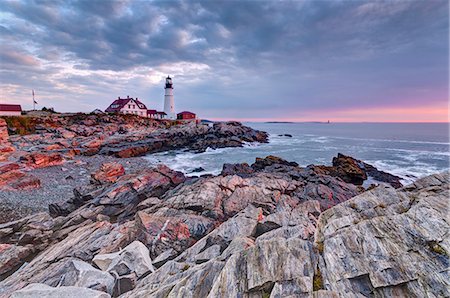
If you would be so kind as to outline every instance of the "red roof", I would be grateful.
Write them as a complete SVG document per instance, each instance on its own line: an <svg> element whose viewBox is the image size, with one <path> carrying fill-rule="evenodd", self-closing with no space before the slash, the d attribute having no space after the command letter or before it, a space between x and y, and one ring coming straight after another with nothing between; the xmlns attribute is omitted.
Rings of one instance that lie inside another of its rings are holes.
<svg viewBox="0 0 450 298"><path fill-rule="evenodd" d="M136 97L135 102L138 104L139 108L143 109L147 109L147 107L142 102L138 100L138 97L137 99Z"/></svg>
<svg viewBox="0 0 450 298"><path fill-rule="evenodd" d="M0 104L0 111L13 111L20 112L22 111L21 106L22 105L10 104Z"/></svg>
<svg viewBox="0 0 450 298"><path fill-rule="evenodd" d="M186 114L190 115L194 115L196 114L189 111L184 111L177 114L178 115L188 115Z"/></svg>
<svg viewBox="0 0 450 298"><path fill-rule="evenodd" d="M161 112L159 111L155 113L162 115L168 115L164 112Z"/></svg>
<svg viewBox="0 0 450 298"><path fill-rule="evenodd" d="M155 110L147 110L147 114L150 115L156 114L158 112Z"/></svg>
<svg viewBox="0 0 450 298"><path fill-rule="evenodd" d="M119 112L130 100L134 100L140 109L147 109L145 105L136 98L137 99L132 98L128 98L122 99L120 97L114 101L114 102L104 111L108 113L115 112Z"/></svg>

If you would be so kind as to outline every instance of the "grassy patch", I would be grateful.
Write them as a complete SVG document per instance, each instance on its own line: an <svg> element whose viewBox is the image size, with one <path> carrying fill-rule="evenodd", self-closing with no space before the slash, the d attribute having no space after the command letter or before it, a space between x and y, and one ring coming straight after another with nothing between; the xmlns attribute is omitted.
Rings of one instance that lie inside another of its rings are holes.
<svg viewBox="0 0 450 298"><path fill-rule="evenodd" d="M190 267L190 265L189 264L185 264L183 268L182 267L182 271L185 271L189 269Z"/></svg>
<svg viewBox="0 0 450 298"><path fill-rule="evenodd" d="M323 281L323 277L322 277L320 269L317 266L317 269L314 275L313 280L313 291L317 291L321 289L324 289Z"/></svg>
<svg viewBox="0 0 450 298"><path fill-rule="evenodd" d="M14 134L25 135L35 133L36 122L34 118L29 117L19 116L10 116L4 118L10 131L10 134Z"/></svg>
<svg viewBox="0 0 450 298"><path fill-rule="evenodd" d="M322 242L318 242L317 244L316 242L316 247L319 253L322 254L323 254L324 248L324 243Z"/></svg>
<svg viewBox="0 0 450 298"><path fill-rule="evenodd" d="M446 256L448 256L448 254L446 250L438 243L434 241L432 241L428 243L430 250L434 252L435 253Z"/></svg>

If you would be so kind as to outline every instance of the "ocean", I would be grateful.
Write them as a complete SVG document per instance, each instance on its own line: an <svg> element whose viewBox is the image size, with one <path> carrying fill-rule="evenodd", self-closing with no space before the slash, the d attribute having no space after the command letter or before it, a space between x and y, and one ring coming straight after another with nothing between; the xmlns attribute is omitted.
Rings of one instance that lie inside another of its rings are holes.
<svg viewBox="0 0 450 298"><path fill-rule="evenodd" d="M373 165L379 169L402 177L405 183L410 183L418 178L450 168L450 146L449 125L445 123L301 123L243 123L251 127L268 132L270 136L268 144L247 144L242 148L209 149L203 153L195 153L180 151L175 151L152 154L145 157L152 164L163 163L174 169L189 175L214 174L219 174L224 163L253 163L256 157L264 157L268 155L273 155L281 157L289 161L295 161L301 166L312 164L331 165L332 158L340 153L354 157ZM192 173L193 169L202 167L204 171ZM293 137L280 136L288 133Z"/></svg>

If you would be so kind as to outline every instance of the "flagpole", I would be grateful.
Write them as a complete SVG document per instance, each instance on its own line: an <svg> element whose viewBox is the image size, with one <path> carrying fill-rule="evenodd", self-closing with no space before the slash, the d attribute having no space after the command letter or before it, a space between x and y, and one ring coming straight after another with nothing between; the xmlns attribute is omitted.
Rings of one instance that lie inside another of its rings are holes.
<svg viewBox="0 0 450 298"><path fill-rule="evenodd" d="M33 111L35 111L35 102L36 104L35 99L34 90L32 90L33 104Z"/></svg>

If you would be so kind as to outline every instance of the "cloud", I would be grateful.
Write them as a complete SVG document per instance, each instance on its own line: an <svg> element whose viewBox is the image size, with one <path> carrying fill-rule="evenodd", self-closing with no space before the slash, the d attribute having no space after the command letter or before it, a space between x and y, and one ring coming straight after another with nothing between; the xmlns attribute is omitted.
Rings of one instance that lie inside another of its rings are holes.
<svg viewBox="0 0 450 298"><path fill-rule="evenodd" d="M194 109L203 117L229 117L250 118L265 117L282 118L288 115L316 115L319 109L378 109L408 105L414 107L446 102L448 93L448 1L397 1L391 2L343 1L294 1L272 2L242 1L80 1L67 2L53 1L4 1L1 14L0 41L0 82L3 91L0 102L14 97L27 103L28 90L32 87L41 91L47 101L58 110L75 111L103 107L113 98L119 95L135 95L155 106L162 105L162 78L168 74L173 75L176 88L176 105L182 109Z"/></svg>

